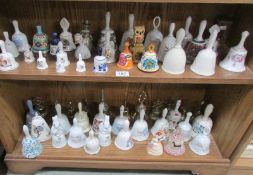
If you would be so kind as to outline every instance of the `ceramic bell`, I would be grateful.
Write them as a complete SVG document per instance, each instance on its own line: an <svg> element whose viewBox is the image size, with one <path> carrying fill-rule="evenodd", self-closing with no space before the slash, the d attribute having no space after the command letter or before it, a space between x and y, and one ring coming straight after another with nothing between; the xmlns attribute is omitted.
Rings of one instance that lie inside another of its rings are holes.
<svg viewBox="0 0 253 175"><path fill-rule="evenodd" d="M161 142L158 137L153 137L151 141L148 142L147 149L147 153L154 156L159 156L163 154L163 146Z"/></svg>
<svg viewBox="0 0 253 175"><path fill-rule="evenodd" d="M22 154L25 158L32 159L38 156L42 153L43 149L43 147L41 143L36 139L38 138L32 137L31 136L29 133L28 127L25 124L23 127L23 131L25 135L22 141Z"/></svg>
<svg viewBox="0 0 253 175"><path fill-rule="evenodd" d="M67 140L63 131L63 128L61 127L57 116L53 116L55 117L52 117L53 123L51 129L52 145L55 148L61 148L65 147L66 143L67 145Z"/></svg>
<svg viewBox="0 0 253 175"><path fill-rule="evenodd" d="M27 104L26 102L27 106L28 110L29 110L26 114L26 124L29 129L30 132L31 130L32 120L35 115L35 111L33 107L33 104L31 100L27 100Z"/></svg>
<svg viewBox="0 0 253 175"><path fill-rule="evenodd" d="M76 71L79 72L85 72L86 70L85 62L83 60L81 54L79 54L79 58L76 64Z"/></svg>
<svg viewBox="0 0 253 175"><path fill-rule="evenodd" d="M147 140L149 136L148 125L146 121L144 119L145 114L145 110L143 109L141 109L140 114L140 119L139 119L135 121L131 131L132 133L132 137L134 140L141 141Z"/></svg>
<svg viewBox="0 0 253 175"><path fill-rule="evenodd" d="M112 128L110 124L110 117L107 115L106 114L104 122L100 123L99 127L99 131L98 136L100 146L101 146L105 147L110 145L111 143L111 134Z"/></svg>
<svg viewBox="0 0 253 175"><path fill-rule="evenodd" d="M84 24L83 22L83 27L81 31L80 32L80 33L82 36L84 44L88 47L91 52L93 49L93 42L92 44L93 38L89 29L90 24L88 20L85 20Z"/></svg>
<svg viewBox="0 0 253 175"><path fill-rule="evenodd" d="M46 54L49 50L48 41L48 37L42 30L42 26L36 26L36 33L33 37L33 42L32 51L36 53L39 51L40 51L44 54Z"/></svg>
<svg viewBox="0 0 253 175"><path fill-rule="evenodd" d="M72 51L72 50L76 49L76 47L73 41L72 33L70 32L68 32L68 30L70 25L67 19L66 18L62 18L60 22L60 25L63 31L60 35L60 39L62 42L63 43L63 47L64 51Z"/></svg>
<svg viewBox="0 0 253 175"><path fill-rule="evenodd" d="M104 47L102 47L102 55L106 57L107 63L112 63L116 61L115 56L115 51L114 47L111 46L110 41L110 34L108 31L105 35L106 38Z"/></svg>
<svg viewBox="0 0 253 175"><path fill-rule="evenodd" d="M195 73L204 76L210 76L214 74L215 74L215 70L216 62L217 55L215 51L212 50L214 44L216 40L217 35L218 31L214 30L210 37L209 42L206 48L200 51L194 61L190 68Z"/></svg>
<svg viewBox="0 0 253 175"><path fill-rule="evenodd" d="M186 115L186 116L185 120L179 123L178 125L178 129L180 130L183 137L184 142L186 142L190 140L192 136L192 127L190 123L189 122L192 115L191 111L190 113L189 111Z"/></svg>
<svg viewBox="0 0 253 175"><path fill-rule="evenodd" d="M125 42L129 42L129 43L133 40L134 34L134 14L129 14L128 17L128 23L129 27L128 30L123 33L123 34L119 48L119 49L122 53L125 48Z"/></svg>
<svg viewBox="0 0 253 175"><path fill-rule="evenodd" d="M82 37L79 42L79 46L76 48L75 52L75 56L78 60L79 56L80 53L82 58L83 59L88 59L92 56L91 55L89 48L85 45L84 40Z"/></svg>
<svg viewBox="0 0 253 175"><path fill-rule="evenodd" d="M24 61L29 64L34 62L35 60L33 53L30 48L28 44L26 47L26 51L24 53Z"/></svg>
<svg viewBox="0 0 253 175"><path fill-rule="evenodd" d="M102 48L99 48L98 51L98 55L94 57L94 61L93 72L98 73L106 73L108 70L107 62L106 57L102 55Z"/></svg>
<svg viewBox="0 0 253 175"><path fill-rule="evenodd" d="M163 63L162 68L165 72L173 74L180 74L184 73L185 69L186 59L186 55L184 50L181 45L183 39L185 35L185 31L182 28L178 30L176 36L176 45L166 53L164 59Z"/></svg>
<svg viewBox="0 0 253 175"><path fill-rule="evenodd" d="M18 24L18 21L17 20L13 20L12 23L14 27L15 32L12 36L12 39L16 46L19 52L24 52L26 49L27 44L30 48L27 37L24 33L20 32Z"/></svg>
<svg viewBox="0 0 253 175"><path fill-rule="evenodd" d="M69 133L71 126L68 119L66 115L61 112L61 106L60 104L56 104L55 106L56 112L60 125L63 129L63 131L65 135Z"/></svg>
<svg viewBox="0 0 253 175"><path fill-rule="evenodd" d="M242 34L241 39L238 45L231 48L230 49L226 57L221 61L219 65L224 69L227 70L234 72L241 72L245 71L245 62L247 54L247 50L245 49L244 44L246 39L249 35L249 32L247 31L243 31Z"/></svg>
<svg viewBox="0 0 253 175"><path fill-rule="evenodd" d="M44 58L41 51L39 51L39 56L37 60L37 69L43 70L48 68L48 65L46 61L46 60L45 56Z"/></svg>
<svg viewBox="0 0 253 175"><path fill-rule="evenodd" d="M67 53L66 53L63 48L63 44L60 40L58 43L58 46L59 50L56 55L57 61L59 58L59 62L60 60L65 67L68 66L69 66L70 63L68 57Z"/></svg>
<svg viewBox="0 0 253 175"><path fill-rule="evenodd" d="M167 133L169 129L169 123L166 118L168 111L166 107L163 111L162 116L162 118L158 119L155 123L151 129L151 132L153 136L156 136L157 132L163 131L161 132Z"/></svg>
<svg viewBox="0 0 253 175"><path fill-rule="evenodd" d="M168 138L167 143L164 144L164 152L170 155L175 156L179 156L184 154L185 153L185 149L184 140L182 135L179 129L174 130L171 134L170 134Z"/></svg>
<svg viewBox="0 0 253 175"><path fill-rule="evenodd" d="M156 53L154 49L155 45L151 44L150 44L147 51L145 52L137 66L141 71L148 72L155 72L159 70L159 67Z"/></svg>
<svg viewBox="0 0 253 175"><path fill-rule="evenodd" d="M58 47L58 44L60 40L58 37L58 35L55 31L54 33L53 31L50 44L50 54L53 55L57 55L55 54L59 51Z"/></svg>
<svg viewBox="0 0 253 175"><path fill-rule="evenodd" d="M134 36L133 47L131 49L134 63L138 63L142 56L145 50L144 51L144 46L143 44L145 31L145 27L144 25L142 26L135 26Z"/></svg>
<svg viewBox="0 0 253 175"><path fill-rule="evenodd" d="M170 111L168 116L167 118L169 122L169 127L172 131L173 130L177 127L178 122L181 120L181 116L182 116L180 112L179 113L179 108L181 104L181 100L177 100L177 102L175 108L175 109Z"/></svg>
<svg viewBox="0 0 253 175"><path fill-rule="evenodd" d="M5 40L5 47L7 52L11 53L14 57L18 57L19 55L18 49L17 48L14 42L13 42L9 39L9 35L8 32L4 31L6 32L3 32L3 33Z"/></svg>
<svg viewBox="0 0 253 175"><path fill-rule="evenodd" d="M190 149L196 154L199 155L203 155L201 156L209 154L209 150L211 142L210 136L209 135L199 134L197 136L193 138L193 139L189 144Z"/></svg>
<svg viewBox="0 0 253 175"><path fill-rule="evenodd" d="M190 26L192 22L192 17L190 16L188 16L186 20L185 27L185 34L184 38L182 42L182 47L185 48L185 47L188 43L192 41L193 37L189 30Z"/></svg>
<svg viewBox="0 0 253 175"><path fill-rule="evenodd" d="M75 115L74 118L76 118L78 125L82 128L84 133L88 132L90 130L91 126L89 122L89 118L88 117L87 112L86 112L82 110L82 104L80 101L78 104L78 111Z"/></svg>
<svg viewBox="0 0 253 175"><path fill-rule="evenodd" d="M51 138L50 133L50 129L48 125L42 116L41 116L36 112L35 111L35 116L32 118L31 133L32 136L37 138L40 142L43 142L49 140Z"/></svg>
<svg viewBox="0 0 253 175"><path fill-rule="evenodd" d="M59 73L64 73L66 70L61 57L58 56L57 58L56 65L56 72Z"/></svg>
<svg viewBox="0 0 253 175"><path fill-rule="evenodd" d="M159 49L158 56L158 60L162 62L163 62L165 55L168 51L168 50L172 49L175 45L176 43L176 39L173 34L175 27L175 23L171 23L169 29L169 35L164 38Z"/></svg>
<svg viewBox="0 0 253 175"><path fill-rule="evenodd" d="M192 125L193 133L193 138L196 134L200 134L209 135L211 133L212 125L213 127L213 122L211 118L209 117L213 111L214 106L212 104L208 104L205 109L204 115L200 115L194 119L193 126Z"/></svg>
<svg viewBox="0 0 253 175"><path fill-rule="evenodd" d="M212 25L209 29L210 37L214 30L218 31L217 32L217 36L221 30L226 30L226 26L219 26L216 24ZM212 48L214 52L215 51L217 54L217 55L219 54L218 51L220 50L218 50L220 46L220 38L217 37L216 41L214 43ZM211 38L209 38L205 40L207 46L208 42L209 44L209 39Z"/></svg>
<svg viewBox="0 0 253 175"><path fill-rule="evenodd" d="M98 139L94 134L93 130L90 130L89 132L89 136L86 140L86 145L84 147L85 152L92 155L94 154L98 154L100 150L99 140Z"/></svg>
<svg viewBox="0 0 253 175"><path fill-rule="evenodd" d="M195 38L190 42L186 45L185 50L187 58L187 64L192 64L193 62L200 50L204 49L206 45L205 42L205 40L203 38L203 34L207 24L207 22L208 21L204 20L202 21L201 22L199 28L199 32L197 37Z"/></svg>
<svg viewBox="0 0 253 175"><path fill-rule="evenodd" d="M124 49L124 51L120 53L119 59L117 65L119 68L128 70L133 68L132 54L131 53L129 50L129 42L125 42Z"/></svg>
<svg viewBox="0 0 253 175"><path fill-rule="evenodd" d="M131 131L129 129L129 122L130 121L126 120L125 119L123 127L120 131L115 139L114 143L117 148L121 150L130 150L134 145L133 146L133 141L131 139Z"/></svg>
<svg viewBox="0 0 253 175"><path fill-rule="evenodd" d="M73 126L70 128L68 140L68 146L70 146L72 148L79 148L83 147L86 143L86 137L83 132L82 128L80 126L77 122L77 120L75 117L73 120Z"/></svg>
<svg viewBox="0 0 253 175"><path fill-rule="evenodd" d="M162 34L158 29L160 27L161 19L159 16L156 16L153 20L153 28L154 26L153 30L148 33L145 40L144 45L146 51L151 43L154 44L155 52L158 52L159 49L163 39L163 35Z"/></svg>
<svg viewBox="0 0 253 175"><path fill-rule="evenodd" d="M100 122L101 123L103 123L105 119L105 115L107 114L104 114L104 104L102 101L99 105L99 113L95 115L95 117L93 121L92 129L96 135L97 133L98 135L99 129Z"/></svg>
<svg viewBox="0 0 253 175"><path fill-rule="evenodd" d="M11 53L7 52L6 53L6 49L5 46L4 41L0 40L0 45L2 53L0 55L0 71L8 71L16 69L19 65L19 63L17 63L14 57Z"/></svg>
<svg viewBox="0 0 253 175"><path fill-rule="evenodd" d="M121 129L122 129L124 124L126 120L127 120L129 119L125 116L124 115L124 107L123 104L120 108L120 115L115 118L112 126L112 130L113 134L117 135Z"/></svg>

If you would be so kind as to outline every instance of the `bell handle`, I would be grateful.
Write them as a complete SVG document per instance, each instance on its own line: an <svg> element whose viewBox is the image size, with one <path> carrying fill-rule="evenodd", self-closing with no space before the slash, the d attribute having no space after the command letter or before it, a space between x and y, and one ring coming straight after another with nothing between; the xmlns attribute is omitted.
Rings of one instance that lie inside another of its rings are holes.
<svg viewBox="0 0 253 175"><path fill-rule="evenodd" d="M33 115L35 114L35 112L33 108L32 100L27 100L27 106L29 110L29 113Z"/></svg>
<svg viewBox="0 0 253 175"><path fill-rule="evenodd" d="M181 100L177 100L176 107L175 106L175 111L178 111L181 104Z"/></svg>
<svg viewBox="0 0 253 175"><path fill-rule="evenodd" d="M153 25L154 29L158 29L160 25L161 21L161 18L158 16L156 16L153 20Z"/></svg>
<svg viewBox="0 0 253 175"><path fill-rule="evenodd" d="M31 136L29 132L29 130L27 126L28 125L23 125L23 131L25 135L25 138L31 138Z"/></svg>
<svg viewBox="0 0 253 175"><path fill-rule="evenodd" d="M185 123L186 121L188 124L192 115L191 111L190 113L189 111L186 115Z"/></svg>
<svg viewBox="0 0 253 175"><path fill-rule="evenodd" d="M124 111L124 106L123 104L120 108L120 117L123 117Z"/></svg>
<svg viewBox="0 0 253 175"><path fill-rule="evenodd" d="M129 24L129 30L132 31L134 30L134 14L129 14L128 18Z"/></svg>
<svg viewBox="0 0 253 175"><path fill-rule="evenodd" d="M110 25L111 13L110 12L106 12L105 21L106 19L106 28L105 26L106 30L108 30L110 29Z"/></svg>
<svg viewBox="0 0 253 175"><path fill-rule="evenodd" d="M14 27L15 33L19 33L20 32L18 24L18 21L17 20L13 20L12 23Z"/></svg>
<svg viewBox="0 0 253 175"><path fill-rule="evenodd" d="M82 112L82 103L80 101L78 104L78 108L80 115Z"/></svg>
<svg viewBox="0 0 253 175"><path fill-rule="evenodd" d="M185 27L185 32L186 34L189 33L189 29L192 22L192 17L190 16L188 16L186 20Z"/></svg>
<svg viewBox="0 0 253 175"><path fill-rule="evenodd" d="M181 45L185 35L185 30L182 28L181 28L177 31L176 36L176 43L175 47L177 48L181 48L182 46Z"/></svg>
<svg viewBox="0 0 253 175"><path fill-rule="evenodd" d="M241 39L239 43L236 47L239 49L243 48L244 46L245 41L248 36L249 36L249 32L248 31L244 31L243 33L242 31L241 38Z"/></svg>
<svg viewBox="0 0 253 175"><path fill-rule="evenodd" d="M208 119L210 115L213 111L214 106L212 104L208 104L205 109L204 114L204 118L203 116L204 119Z"/></svg>
<svg viewBox="0 0 253 175"><path fill-rule="evenodd" d="M60 104L56 104L55 106L56 112L58 117L61 117L61 105Z"/></svg>
<svg viewBox="0 0 253 175"><path fill-rule="evenodd" d="M175 23L171 23L169 27L169 36L173 36L173 33L175 29Z"/></svg>
<svg viewBox="0 0 253 175"><path fill-rule="evenodd" d="M3 40L0 40L0 45L2 53L6 53L6 50L5 45Z"/></svg>
<svg viewBox="0 0 253 175"><path fill-rule="evenodd" d="M165 119L167 115L168 111L168 109L166 108L164 108L162 114L162 118Z"/></svg>
<svg viewBox="0 0 253 175"><path fill-rule="evenodd" d="M219 31L215 30L211 33L211 35L209 39L208 46L207 44L207 49L212 49L213 46L216 40L218 32Z"/></svg>
<svg viewBox="0 0 253 175"><path fill-rule="evenodd" d="M201 22L199 28L198 36L197 36L195 40L199 41L203 41L203 34L205 30L207 23L207 22L208 21L204 20L202 21Z"/></svg>

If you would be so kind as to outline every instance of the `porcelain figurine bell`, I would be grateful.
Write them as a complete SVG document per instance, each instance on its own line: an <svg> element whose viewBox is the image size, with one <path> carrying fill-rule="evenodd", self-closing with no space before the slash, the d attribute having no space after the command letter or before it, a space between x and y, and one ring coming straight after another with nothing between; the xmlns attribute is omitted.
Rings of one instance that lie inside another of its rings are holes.
<svg viewBox="0 0 253 175"><path fill-rule="evenodd" d="M186 116L185 120L181 122L178 124L178 128L180 131L182 135L184 142L186 142L190 140L192 136L192 127L190 123L189 122L192 115L191 111L190 113L189 111L186 115Z"/></svg>
<svg viewBox="0 0 253 175"><path fill-rule="evenodd" d="M58 118L60 125L63 129L63 131L65 135L68 134L71 127L71 126L68 119L66 115L61 112L61 106L60 104L56 104L55 106L56 114Z"/></svg>
<svg viewBox="0 0 253 175"><path fill-rule="evenodd" d="M82 129L78 123L76 118L74 118L73 121L73 125L70 129L68 140L68 145L73 148L79 148L83 147L86 143L86 136L84 134Z"/></svg>
<svg viewBox="0 0 253 175"><path fill-rule="evenodd" d="M33 42L32 51L36 53L39 51L40 51L44 54L46 54L49 50L48 40L48 36L42 31L42 26L36 26L36 33L33 37Z"/></svg>
<svg viewBox="0 0 253 175"><path fill-rule="evenodd" d="M30 132L31 130L32 120L35 115L35 112L37 111L34 110L32 100L27 100L27 104L26 102L27 106L28 110L29 110L26 114L26 124L29 129Z"/></svg>
<svg viewBox="0 0 253 175"><path fill-rule="evenodd" d="M151 44L150 44L147 51L145 52L137 66L141 71L148 72L155 72L159 70L159 68L156 52L154 50L155 45Z"/></svg>
<svg viewBox="0 0 253 175"><path fill-rule="evenodd" d="M53 116L55 117L52 117L53 123L51 129L52 145L55 148L62 148L67 144L67 140L63 131L63 128L61 127L57 116Z"/></svg>
<svg viewBox="0 0 253 175"><path fill-rule="evenodd" d="M129 14L128 18L129 26L128 30L123 33L123 34L119 48L120 51L122 52L124 50L125 46L125 42L129 42L129 43L133 42L134 32L134 14Z"/></svg>
<svg viewBox="0 0 253 175"><path fill-rule="evenodd" d="M46 61L46 60L45 56L44 58L41 51L39 51L39 56L37 60L37 69L43 70L48 68L48 65Z"/></svg>
<svg viewBox="0 0 253 175"><path fill-rule="evenodd" d="M181 120L181 116L182 116L180 112L179 113L179 108L181 104L181 100L177 100L177 102L175 108L175 109L170 111L168 116L167 118L169 122L169 127L172 131L173 130L177 127L178 122Z"/></svg>
<svg viewBox="0 0 253 175"><path fill-rule="evenodd" d="M111 143L111 132L112 128L110 124L110 117L107 115L106 114L104 122L100 123L99 127L99 131L98 136L100 146L101 146L105 147L110 145Z"/></svg>
<svg viewBox="0 0 253 175"><path fill-rule="evenodd" d="M83 22L83 27L81 31L80 32L81 36L82 34L82 38L84 43L89 49L91 52L93 49L93 42L92 44L93 38L89 29L90 24L88 20L85 20L84 24Z"/></svg>
<svg viewBox="0 0 253 175"><path fill-rule="evenodd" d="M131 131L129 129L129 124L130 124L128 120L125 120L124 123L123 127L120 131L115 139L114 143L117 148L121 150L130 150L134 145L133 146L133 141L131 139Z"/></svg>
<svg viewBox="0 0 253 175"><path fill-rule="evenodd" d="M101 123L103 123L105 119L106 114L104 114L104 104L102 101L99 105L99 113L95 115L95 117L93 121L92 129L96 135L97 133L98 135L99 129L100 122Z"/></svg>
<svg viewBox="0 0 253 175"><path fill-rule="evenodd" d="M166 118L168 111L168 110L166 107L163 111L162 116L162 118L158 119L155 123L153 127L151 128L151 132L153 136L156 136L157 134L157 132L162 132L167 133L169 129L169 123Z"/></svg>
<svg viewBox="0 0 253 175"><path fill-rule="evenodd" d="M27 37L24 33L20 32L18 24L18 21L17 20L13 20L12 23L14 27L15 31L16 32L12 35L12 39L15 44L16 45L19 52L24 52L26 49L27 44L29 47L30 48Z"/></svg>
<svg viewBox="0 0 253 175"><path fill-rule="evenodd" d="M72 51L72 50L76 49L76 47L73 41L72 33L68 32L68 30L70 25L67 19L66 18L62 18L60 22L60 25L63 31L60 35L60 39L62 42L63 43L63 47L64 51Z"/></svg>
<svg viewBox="0 0 253 175"><path fill-rule="evenodd" d="M102 48L99 48L98 51L98 55L94 57L94 61L93 72L98 73L106 73L108 70L107 62L106 57L102 55Z"/></svg>
<svg viewBox="0 0 253 175"><path fill-rule="evenodd" d="M9 35L8 32L4 31L6 32L3 32L3 33L5 40L5 47L7 52L11 53L14 57L18 57L19 55L18 49L17 48L14 42L13 42L9 39Z"/></svg>
<svg viewBox="0 0 253 175"><path fill-rule="evenodd" d="M189 144L190 149L195 153L198 155L203 155L201 156L209 154L210 150L209 150L210 148L211 140L209 135L199 134L197 136L193 138L193 139Z"/></svg>
<svg viewBox="0 0 253 175"><path fill-rule="evenodd" d="M30 136L28 128L25 124L23 127L23 131L25 135L22 141L22 154L25 158L32 159L38 156L42 153L43 149L43 147L41 143L36 139L38 138L31 137L31 134Z"/></svg>
<svg viewBox="0 0 253 175"><path fill-rule="evenodd" d="M84 147L85 152L92 155L97 154L99 153L100 149L99 141L97 137L94 134L93 130L90 130L89 132L89 136L86 140L86 145Z"/></svg>
<svg viewBox="0 0 253 175"><path fill-rule="evenodd" d="M120 53L119 59L117 65L119 68L128 70L129 69L133 68L132 54L131 53L129 49L129 42L125 42L124 49L124 51Z"/></svg>
<svg viewBox="0 0 253 175"><path fill-rule="evenodd" d="M74 118L76 118L78 125L82 127L80 128L82 128L84 133L88 132L89 131L91 127L87 113L87 112L82 110L82 104L80 101L78 104L78 111L75 115Z"/></svg>
<svg viewBox="0 0 253 175"><path fill-rule="evenodd" d="M0 40L0 45L2 53L0 55L0 70L3 71L8 71L16 69L19 65L19 63L17 63L14 57L11 53L6 52L6 50L5 46L4 41Z"/></svg>
<svg viewBox="0 0 253 175"><path fill-rule="evenodd" d="M126 120L127 120L129 119L125 116L124 115L124 108L123 104L120 108L120 115L115 118L112 126L112 130L113 134L117 135L119 132L123 127Z"/></svg>

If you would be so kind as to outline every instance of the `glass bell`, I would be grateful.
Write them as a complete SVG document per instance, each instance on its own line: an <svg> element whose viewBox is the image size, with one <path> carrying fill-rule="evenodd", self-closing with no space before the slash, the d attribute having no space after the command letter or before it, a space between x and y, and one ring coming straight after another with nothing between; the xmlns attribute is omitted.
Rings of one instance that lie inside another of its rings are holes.
<svg viewBox="0 0 253 175"><path fill-rule="evenodd" d="M62 18L60 22L60 25L63 31L60 35L60 39L63 45L63 50L66 51L71 51L75 49L76 49L76 47L74 43L72 33L68 31L70 25L67 19L66 18Z"/></svg>
<svg viewBox="0 0 253 175"><path fill-rule="evenodd" d="M17 20L13 20L12 23L14 27L15 32L12 36L12 39L16 46L19 52L23 52L26 50L27 44L29 47L30 48L28 41L27 36L19 30L18 22Z"/></svg>
<svg viewBox="0 0 253 175"><path fill-rule="evenodd" d="M132 139L131 138L131 132L129 128L129 122L130 121L126 120L125 119L123 127L120 131L115 139L114 143L117 148L121 150L129 150L134 146L133 143Z"/></svg>
<svg viewBox="0 0 253 175"><path fill-rule="evenodd" d="M189 144L190 149L196 154L201 156L209 154L210 150L209 150L210 148L211 140L209 135L199 134L197 134L197 136L193 138L193 139Z"/></svg>
<svg viewBox="0 0 253 175"><path fill-rule="evenodd" d="M72 148L79 148L83 147L86 143L86 137L83 132L82 128L80 126L77 122L77 120L75 117L73 120L73 125L70 129L68 140L68 145Z"/></svg>
<svg viewBox="0 0 253 175"><path fill-rule="evenodd" d="M69 133L71 126L68 119L66 115L61 112L62 110L61 106L60 104L56 104L55 106L56 114L58 118L60 125L63 129L63 131L65 135Z"/></svg>
<svg viewBox="0 0 253 175"><path fill-rule="evenodd" d="M86 145L84 147L85 152L92 155L97 154L99 153L100 149L99 141L97 137L94 134L93 130L90 130L89 132L89 136L86 140Z"/></svg>
<svg viewBox="0 0 253 175"><path fill-rule="evenodd" d="M55 148L61 148L65 147L66 143L67 145L67 140L63 131L63 128L61 127L57 116L53 116L55 117L52 117L53 123L51 129L52 145Z"/></svg>
<svg viewBox="0 0 253 175"><path fill-rule="evenodd" d="M16 69L19 65L18 61L17 63L14 57L11 53L7 52L5 46L4 41L0 40L0 45L2 53L0 55L0 70L3 71L8 71Z"/></svg>
<svg viewBox="0 0 253 175"><path fill-rule="evenodd" d="M89 49L91 52L93 49L93 45L92 41L93 43L93 38L89 29L90 24L88 20L84 20L86 21L81 25L83 26L80 32L80 33L82 36L84 43Z"/></svg>
<svg viewBox="0 0 253 175"><path fill-rule="evenodd" d="M191 42L193 37L189 30L190 28L190 26L192 22L192 17L190 16L188 16L185 23L185 29L184 27L185 31L185 35L184 38L182 42L182 48L186 48L185 47L189 42Z"/></svg>
<svg viewBox="0 0 253 175"><path fill-rule="evenodd" d="M5 47L7 52L11 53L14 57L18 57L19 55L18 49L17 48L14 42L13 42L9 39L9 35L7 31L3 32L3 33L5 40Z"/></svg>
<svg viewBox="0 0 253 175"><path fill-rule="evenodd" d="M115 54L115 48L111 46L110 41L110 34L108 31L105 35L105 44L102 48L102 55L106 57L107 64L108 63L114 63L116 61Z"/></svg>
<svg viewBox="0 0 253 175"><path fill-rule="evenodd" d="M123 127L126 120L128 120L128 117L124 116L124 107L123 104L120 108L120 115L115 118L112 126L112 130L113 134L117 135L119 132Z"/></svg>
<svg viewBox="0 0 253 175"><path fill-rule="evenodd" d="M80 101L78 104L78 111L75 115L74 118L76 118L78 125L82 128L84 133L88 132L90 130L91 126L89 122L89 120L87 112L82 110L82 104Z"/></svg>

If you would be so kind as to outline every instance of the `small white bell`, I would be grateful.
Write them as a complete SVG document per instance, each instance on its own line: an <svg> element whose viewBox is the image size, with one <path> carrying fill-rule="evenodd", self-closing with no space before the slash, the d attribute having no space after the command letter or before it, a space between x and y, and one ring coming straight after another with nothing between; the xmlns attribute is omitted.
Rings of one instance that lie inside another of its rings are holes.
<svg viewBox="0 0 253 175"><path fill-rule="evenodd" d="M169 123L166 118L168 111L168 110L166 107L163 111L162 116L162 118L158 119L155 123L153 127L151 128L151 132L153 136L156 136L157 134L157 132L162 132L167 133L167 132L169 129Z"/></svg>
<svg viewBox="0 0 253 175"><path fill-rule="evenodd" d="M120 52L123 52L125 43L127 41L130 39L133 39L134 33L134 14L129 14L128 17L129 26L128 30L124 32L122 38L119 48Z"/></svg>
<svg viewBox="0 0 253 175"><path fill-rule="evenodd" d="M14 57L11 53L7 52L6 53L6 49L5 46L4 41L0 40L0 45L2 53L0 55L0 70L3 71L8 71L16 69L19 65L16 61Z"/></svg>
<svg viewBox="0 0 253 175"><path fill-rule="evenodd" d="M56 66L56 72L59 73L64 73L66 70L64 65L60 57L57 57Z"/></svg>
<svg viewBox="0 0 253 175"><path fill-rule="evenodd" d="M241 39L238 45L231 48L230 49L226 57L221 61L219 65L224 69L227 70L234 72L241 72L245 71L245 62L247 54L247 50L245 49L244 44L246 39L249 35L249 32L247 31L243 31L242 34Z"/></svg>
<svg viewBox="0 0 253 175"><path fill-rule="evenodd" d="M175 47L168 51L165 56L164 59L163 63L162 68L165 72L173 74L180 74L184 73L185 69L186 59L186 55L184 50L181 45L183 39L185 35L185 31L182 28L178 30L176 36L176 43Z"/></svg>
<svg viewBox="0 0 253 175"><path fill-rule="evenodd" d="M114 143L117 148L121 150L129 150L133 147L133 143L131 139L131 131L129 129L129 122L130 121L126 120L125 119L123 127L120 131L115 139L115 142Z"/></svg>
<svg viewBox="0 0 253 175"><path fill-rule="evenodd" d="M117 135L121 129L122 129L124 124L127 119L128 121L128 117L127 117L123 115L124 113L124 108L123 104L120 108L120 115L115 118L112 126L112 130L113 134Z"/></svg>
<svg viewBox="0 0 253 175"><path fill-rule="evenodd" d="M168 116L167 118L169 122L169 127L172 131L173 130L177 127L178 123L181 119L181 115L182 116L180 112L179 113L179 108L181 104L181 100L177 100L177 102L175 108L175 109L170 111Z"/></svg>
<svg viewBox="0 0 253 175"><path fill-rule="evenodd" d="M43 142L49 140L51 137L50 133L50 129L48 125L44 119L36 112L35 111L35 116L32 118L31 133L32 136L37 138L40 142Z"/></svg>
<svg viewBox="0 0 253 175"><path fill-rule="evenodd" d="M58 59L60 63L61 61L61 65L62 63L65 67L69 66L70 63L68 57L67 53L63 50L63 44L60 40L58 43L58 46L59 50L56 55L57 61Z"/></svg>
<svg viewBox="0 0 253 175"><path fill-rule="evenodd" d="M107 62L106 57L102 55L102 48L99 48L98 51L98 55L94 57L94 62L93 71L96 73L106 73L108 70Z"/></svg>
<svg viewBox="0 0 253 175"><path fill-rule="evenodd" d="M195 73L204 76L210 76L214 74L215 74L216 59L217 55L216 52L213 51L213 46L216 40L218 31L216 30L214 30L210 37L209 42L206 48L206 49L201 50L198 54L190 68Z"/></svg>
<svg viewBox="0 0 253 175"><path fill-rule="evenodd" d="M83 147L86 143L86 137L83 132L82 128L78 125L76 118L74 118L73 121L73 125L70 129L68 140L68 145L73 148L79 148Z"/></svg>
<svg viewBox="0 0 253 175"><path fill-rule="evenodd" d="M39 51L39 56L37 60L37 69L43 70L48 68L48 65L46 61L46 60L45 56L44 58L41 51Z"/></svg>
<svg viewBox="0 0 253 175"><path fill-rule="evenodd" d="M70 25L67 19L66 18L62 18L60 22L60 25L63 31L60 35L60 39L63 45L64 52L65 51L71 51L75 49L76 49L76 47L73 41L72 33L70 32L68 32L69 27Z"/></svg>
<svg viewBox="0 0 253 175"><path fill-rule="evenodd" d="M65 135L68 134L71 127L71 126L67 117L64 113L63 115L61 111L61 106L60 104L56 104L55 107L57 115L60 125L63 129L63 131Z"/></svg>
<svg viewBox="0 0 253 175"><path fill-rule="evenodd" d="M18 49L17 48L14 42L12 42L9 38L9 36L8 32L4 31L6 32L3 32L4 38L5 36L5 47L7 52L11 53L14 57L18 57L19 55Z"/></svg>
<svg viewBox="0 0 253 175"><path fill-rule="evenodd" d="M145 110L143 109L141 109L140 112L140 119L137 119L134 123L131 131L132 133L132 137L134 140L141 141L147 140L149 136L148 125L146 121L144 119L145 114Z"/></svg>
<svg viewBox="0 0 253 175"><path fill-rule="evenodd" d="M192 135L191 136L192 131L192 127L190 123L189 122L192 115L191 111L190 113L189 111L186 115L186 119L178 124L178 129L180 130L184 140L184 142L186 142L190 140Z"/></svg>
<svg viewBox="0 0 253 175"><path fill-rule="evenodd" d="M105 118L104 109L104 104L102 101L99 105L99 113L95 115L93 122L92 129L96 135L97 133L98 135L99 129L99 127L100 123L104 122Z"/></svg>
<svg viewBox="0 0 253 175"><path fill-rule="evenodd" d="M198 134L197 136L193 138L193 139L189 144L190 149L195 153L198 155L202 155L201 156L209 154L210 150L209 150L211 142L210 136L208 135Z"/></svg>
<svg viewBox="0 0 253 175"><path fill-rule="evenodd" d="M116 61L115 54L115 48L112 47L110 43L110 34L108 31L105 36L106 38L105 45L102 49L102 55L106 57L107 63L114 63Z"/></svg>
<svg viewBox="0 0 253 175"><path fill-rule="evenodd" d="M28 45L26 45L26 49L24 53L24 61L29 64L35 61L35 59L33 53L30 49L30 46Z"/></svg>
<svg viewBox="0 0 253 175"><path fill-rule="evenodd" d="M86 145L84 147L85 152L92 155L94 154L98 154L100 150L99 141L97 137L95 137L93 130L90 130L89 132L89 136L86 140Z"/></svg>
<svg viewBox="0 0 253 175"><path fill-rule="evenodd" d="M105 147L110 145L111 143L111 132L112 128L110 124L110 117L107 115L106 114L104 122L100 123L99 127L99 131L98 136L100 146L101 146Z"/></svg>
<svg viewBox="0 0 253 175"><path fill-rule="evenodd" d="M63 128L61 127L57 116L53 116L55 117L52 117L53 123L51 129L52 145L55 148L63 148L67 143L67 141L65 135L63 131Z"/></svg>
<svg viewBox="0 0 253 175"><path fill-rule="evenodd" d="M182 42L182 46L184 49L186 45L190 42L191 42L193 37L189 30L190 26L192 22L192 17L190 16L188 16L186 20L185 27L185 34L184 38Z"/></svg>
<svg viewBox="0 0 253 175"><path fill-rule="evenodd" d="M79 58L76 64L76 71L79 72L85 72L86 70L85 63L82 58L81 54L79 54Z"/></svg>
<svg viewBox="0 0 253 175"><path fill-rule="evenodd" d="M89 118L88 117L87 112L83 111L82 108L82 104L80 101L78 104L78 109L79 111L75 114L74 118L76 118L77 122L80 127L82 127L84 133L88 132L90 130L91 126L89 122Z"/></svg>
<svg viewBox="0 0 253 175"><path fill-rule="evenodd" d="M28 41L27 36L19 30L18 22L17 20L13 20L12 23L14 27L15 31L16 32L12 35L12 39L16 46L19 52L24 52L26 50L26 46L28 45L30 49L30 47Z"/></svg>

